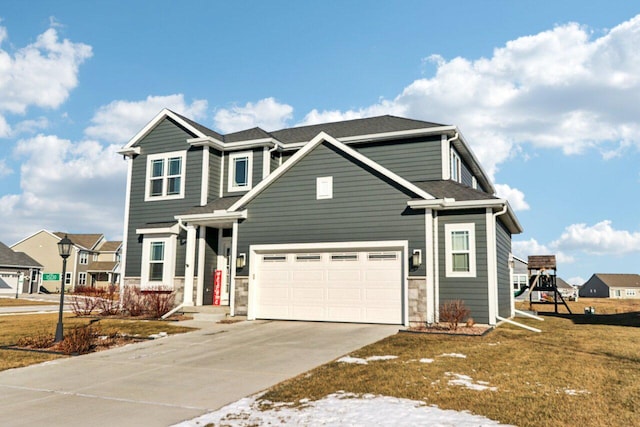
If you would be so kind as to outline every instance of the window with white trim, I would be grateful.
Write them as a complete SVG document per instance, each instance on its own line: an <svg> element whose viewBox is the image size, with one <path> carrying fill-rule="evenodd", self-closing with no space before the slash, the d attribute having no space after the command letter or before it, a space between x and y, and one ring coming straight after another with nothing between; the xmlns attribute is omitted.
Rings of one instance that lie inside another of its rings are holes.
<svg viewBox="0 0 640 427"><path fill-rule="evenodd" d="M450 156L451 164L450 166L451 170L451 180L458 182L461 182L462 179L461 174L461 161L459 156L456 151L452 147Z"/></svg>
<svg viewBox="0 0 640 427"><path fill-rule="evenodd" d="M157 235L145 235L143 241L141 267L141 288L168 287L173 287L174 276L175 272L175 256L177 240L176 235L171 234Z"/></svg>
<svg viewBox="0 0 640 427"><path fill-rule="evenodd" d="M149 155L147 159L147 176L145 196L145 201L154 200L166 200L171 199L184 198L185 176L186 151L172 152Z"/></svg>
<svg viewBox="0 0 640 427"><path fill-rule="evenodd" d="M85 251L80 251L79 256L79 264L83 265L87 265L88 263L89 253Z"/></svg>
<svg viewBox="0 0 640 427"><path fill-rule="evenodd" d="M149 281L154 282L162 282L164 277L165 248L165 242L157 241L159 242L150 242L149 265Z"/></svg>
<svg viewBox="0 0 640 427"><path fill-rule="evenodd" d="M446 277L476 277L476 261L475 238L475 224L471 223L464 223L460 224L445 224L445 255Z"/></svg>
<svg viewBox="0 0 640 427"><path fill-rule="evenodd" d="M636 294L635 290L633 289L626 289L626 296L635 296Z"/></svg>
<svg viewBox="0 0 640 427"><path fill-rule="evenodd" d="M527 274L513 274L513 290L518 291L522 289L523 287L527 286L528 278Z"/></svg>
<svg viewBox="0 0 640 427"><path fill-rule="evenodd" d="M71 284L72 274L71 272L66 272L65 275L65 285L69 285Z"/></svg>
<svg viewBox="0 0 640 427"><path fill-rule="evenodd" d="M333 187L332 176L325 177L316 177L316 188L317 192L316 197L317 200L326 199L332 199L333 195Z"/></svg>
<svg viewBox="0 0 640 427"><path fill-rule="evenodd" d="M78 275L78 285L82 286L86 285L87 273L85 272L80 272Z"/></svg>
<svg viewBox="0 0 640 427"><path fill-rule="evenodd" d="M252 187L252 163L253 151L247 151L245 152L238 152L229 154L228 188L228 192L243 191L249 191Z"/></svg>

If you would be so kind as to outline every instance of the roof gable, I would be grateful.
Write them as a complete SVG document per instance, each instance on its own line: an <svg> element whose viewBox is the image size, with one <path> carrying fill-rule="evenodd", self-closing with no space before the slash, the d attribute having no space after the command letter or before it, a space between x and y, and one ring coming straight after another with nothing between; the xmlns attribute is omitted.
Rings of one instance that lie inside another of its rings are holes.
<svg viewBox="0 0 640 427"><path fill-rule="evenodd" d="M43 266L28 255L22 252L16 252L0 241L0 267L41 267Z"/></svg>
<svg viewBox="0 0 640 427"><path fill-rule="evenodd" d="M424 199L435 199L432 195L365 156L353 149L340 142L332 136L325 133L321 132L307 144L265 179L236 202L227 210L232 211L236 211L241 208L256 197L277 179L284 174L305 157L319 145L325 142L331 145L348 156L364 164L404 188Z"/></svg>
<svg viewBox="0 0 640 427"><path fill-rule="evenodd" d="M66 236L73 242L73 244L87 250L93 250L99 242L105 238L102 234L76 234L61 232L52 233L61 239Z"/></svg>
<svg viewBox="0 0 640 427"><path fill-rule="evenodd" d="M631 288L640 288L640 274L607 274L597 273L593 275L598 278L605 284L610 287Z"/></svg>

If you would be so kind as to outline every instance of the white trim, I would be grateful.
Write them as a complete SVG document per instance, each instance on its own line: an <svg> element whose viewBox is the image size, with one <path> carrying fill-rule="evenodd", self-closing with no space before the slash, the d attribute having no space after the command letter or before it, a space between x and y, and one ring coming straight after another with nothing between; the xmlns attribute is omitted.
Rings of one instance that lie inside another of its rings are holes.
<svg viewBox="0 0 640 427"><path fill-rule="evenodd" d="M48 230L42 229L24 238L10 246L10 248L12 248L24 242L41 233L44 232L48 234L55 239L59 241L63 238L59 237L51 232L48 231ZM76 246L75 243L74 246Z"/></svg>
<svg viewBox="0 0 640 427"><path fill-rule="evenodd" d="M448 223L444 225L445 251L445 267L446 277L455 277L472 278L476 277L476 258L475 227L475 223ZM468 250L469 258L469 270L464 272L453 271L452 259L451 234L456 231L464 231L468 232L468 242L469 246Z"/></svg>
<svg viewBox="0 0 640 427"><path fill-rule="evenodd" d="M237 248L238 238L238 222L234 221L232 225L231 259L229 264L230 276L229 280L230 284L229 295L230 315L233 316L235 315L235 289L236 267Z"/></svg>
<svg viewBox="0 0 640 427"><path fill-rule="evenodd" d="M205 263L206 241L206 233L207 227L201 226L199 230L198 247L198 266L196 288L196 300L195 304L199 306L203 305L204 277L205 271Z"/></svg>
<svg viewBox="0 0 640 427"><path fill-rule="evenodd" d="M450 169L450 161L449 157L450 149L450 143L448 139L446 133L441 136L441 160L442 180L449 180L451 176Z"/></svg>
<svg viewBox="0 0 640 427"><path fill-rule="evenodd" d="M145 196L144 201L146 202L164 200L183 199L185 195L186 167L186 151L174 151L147 155L146 163L145 186ZM168 160L174 158L181 158L180 185L180 190L178 194L167 195L169 174L169 167ZM163 160L162 191L162 195L156 196L151 196L151 184L152 162L156 160Z"/></svg>
<svg viewBox="0 0 640 427"><path fill-rule="evenodd" d="M201 194L200 205L206 205L208 201L209 179L209 159L210 153L208 147L203 147L202 166Z"/></svg>
<svg viewBox="0 0 640 427"><path fill-rule="evenodd" d="M369 167L421 197L428 200L435 198L431 195L413 184L351 148L324 132L321 132L299 151L298 151L273 173L263 180L227 210L234 211L254 198L259 194L274 181L289 170L317 146L324 142L326 142Z"/></svg>
<svg viewBox="0 0 640 427"><path fill-rule="evenodd" d="M450 166L450 175L451 175L450 179L461 184L462 180L462 161L460 156L455 148L451 147L450 152L449 158Z"/></svg>
<svg viewBox="0 0 640 427"><path fill-rule="evenodd" d="M150 121L132 138L129 141L122 149L117 152L120 154L127 155L133 150L128 150L143 138L149 133L164 119L168 117L175 121L190 132L201 138L209 138L209 137L193 126L171 111L166 108L162 110Z"/></svg>
<svg viewBox="0 0 640 427"><path fill-rule="evenodd" d="M196 227L192 225L187 225L186 228L187 234L187 238L185 254L184 288L183 297L183 306L193 306L194 304L193 296L194 286L195 263L196 261L195 257L196 243Z"/></svg>
<svg viewBox="0 0 640 427"><path fill-rule="evenodd" d="M228 176L227 187L227 192L238 192L251 190L252 186L253 164L253 151L244 151L240 152L233 152L228 155L228 162L229 166L227 176ZM246 158L247 160L246 168L247 176L245 185L235 185L235 174L236 170L234 161L240 158Z"/></svg>
<svg viewBox="0 0 640 427"><path fill-rule="evenodd" d="M438 323L439 321L439 283L440 276L439 253L439 219L438 215L436 211L434 211L433 227L434 233L433 232L434 240L433 246L434 260L434 300L435 318L435 322Z"/></svg>
<svg viewBox="0 0 640 427"><path fill-rule="evenodd" d="M179 226L177 223L167 227L160 227L154 228L156 227L142 228L136 229L136 234L140 235L143 234L179 234Z"/></svg>
<svg viewBox="0 0 640 427"><path fill-rule="evenodd" d="M488 208L487 207L485 216L486 220L486 229L487 261L487 273L488 295L488 305L489 323L494 326L497 322L498 311L497 268L497 239L495 222L492 209ZM513 295L512 285L510 282L509 287L509 292Z"/></svg>
<svg viewBox="0 0 640 427"><path fill-rule="evenodd" d="M202 146L215 148L222 151L231 151L244 150L264 147L271 148L281 143L273 138L266 138L226 143L209 136L206 136L202 138L193 138L187 139L187 143L195 147L200 147Z"/></svg>
<svg viewBox="0 0 640 427"><path fill-rule="evenodd" d="M264 148L263 146L263 162L262 179L266 178L269 175L270 171L270 154L269 149L266 145Z"/></svg>
<svg viewBox="0 0 640 427"><path fill-rule="evenodd" d="M326 176L324 177L316 177L316 200L333 199L333 176Z"/></svg>
<svg viewBox="0 0 640 427"><path fill-rule="evenodd" d="M424 214L425 218L425 255L424 259L426 272L426 321L430 324L435 321L435 308L434 304L435 296L434 273L434 251L433 228L433 214L430 209L426 209Z"/></svg>
<svg viewBox="0 0 640 427"><path fill-rule="evenodd" d="M140 287L144 290L153 287L162 286L174 288L175 260L177 236L173 234L168 235L160 235L144 236L142 244L141 269L141 280ZM152 242L164 242L163 274L163 278L162 282L151 282L149 279L149 268L150 246Z"/></svg>
<svg viewBox="0 0 640 427"><path fill-rule="evenodd" d="M317 250L321 251L336 250L344 251L357 249L364 250L371 248L376 249L382 248L399 250L402 252L403 260L402 290L403 296L402 319L404 326L409 326L408 305L408 274L409 268L408 241L404 240L398 241L372 241L338 242L298 243L270 244L250 245L249 250L249 285L247 319L250 320L255 320L256 288L259 282L259 276L256 272L258 263L258 253L267 252L287 253L294 251L304 251ZM236 236L236 229L234 228L234 236ZM231 312L233 313L234 309L232 304ZM238 227L235 222L234 227Z"/></svg>
<svg viewBox="0 0 640 427"><path fill-rule="evenodd" d="M204 225L224 222L235 221L239 219L246 219L248 215L246 210L238 212L231 212L224 210L215 210L214 212L201 214L181 215L176 216L173 218L187 222L196 223L199 225Z"/></svg>

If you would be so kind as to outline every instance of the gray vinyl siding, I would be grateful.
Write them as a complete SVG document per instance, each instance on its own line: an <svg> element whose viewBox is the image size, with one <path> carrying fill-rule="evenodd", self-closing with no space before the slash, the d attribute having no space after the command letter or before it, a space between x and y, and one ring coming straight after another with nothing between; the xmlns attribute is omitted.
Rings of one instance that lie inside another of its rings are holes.
<svg viewBox="0 0 640 427"><path fill-rule="evenodd" d="M424 252L425 236L424 211L412 211L407 206L407 201L413 197L398 188L373 171L369 170L326 144L318 146L247 205L248 218L239 224L238 241L238 253L249 253L249 245L269 244L331 242L408 240L409 250L420 249ZM333 199L316 200L316 177L333 176ZM408 275L425 276L423 266L414 271L410 271ZM237 271L237 275L248 275L249 265Z"/></svg>
<svg viewBox="0 0 640 427"><path fill-rule="evenodd" d="M276 152L272 152L270 156L270 172L272 172L279 167L280 163L280 154Z"/></svg>
<svg viewBox="0 0 640 427"><path fill-rule="evenodd" d="M473 175L472 173L467 166L462 160L461 163L461 183L468 186L469 187L473 187Z"/></svg>
<svg viewBox="0 0 640 427"><path fill-rule="evenodd" d="M439 285L439 298L440 304L450 300L462 299L471 311L470 316L478 323L489 323L488 295L487 254L487 238L485 209L480 210L438 212L438 251ZM445 224L452 223L475 223L476 269L476 277L471 278L457 277L446 277Z"/></svg>
<svg viewBox="0 0 640 427"><path fill-rule="evenodd" d="M442 178L441 142L439 136L435 138L418 138L391 143L387 142L364 144L354 144L350 146L377 163L406 179L410 181L437 180Z"/></svg>
<svg viewBox="0 0 640 427"><path fill-rule="evenodd" d="M294 155L296 151L286 151L288 152L281 152L282 160L283 165L288 159Z"/></svg>
<svg viewBox="0 0 640 427"><path fill-rule="evenodd" d="M496 225L497 268L498 292L498 312L500 316L507 318L511 317L511 293L513 292L510 281L509 258L511 251L511 235L499 219Z"/></svg>
<svg viewBox="0 0 640 427"><path fill-rule="evenodd" d="M221 152L217 150L213 149L209 149L209 186L208 191L207 202L212 201L220 197L220 186Z"/></svg>
<svg viewBox="0 0 640 427"><path fill-rule="evenodd" d="M141 272L142 246L142 237L136 234L136 229L146 227L148 223L175 221L174 216L179 213L200 204L202 169L202 148L191 148L186 140L193 136L171 121L166 119L150 132L138 145L141 149L141 154L133 158L130 199L125 276L130 277L140 276ZM145 202L145 189L147 158L148 154L187 150L184 179L185 183L185 197L181 199L154 201ZM176 276L184 276L185 245L181 244L178 238L176 266Z"/></svg>
<svg viewBox="0 0 640 427"><path fill-rule="evenodd" d="M610 293L609 286L604 282L597 276L593 275L579 290L579 296L582 297L606 298L610 297Z"/></svg>
<svg viewBox="0 0 640 427"><path fill-rule="evenodd" d="M258 148L260 149L246 150L252 152L252 169L251 173L252 179L252 188L256 186L262 179L263 169L263 148ZM241 151L232 151L224 154L224 177L223 175L224 182L223 191L224 197L246 194L249 190L245 191L232 192L228 192L229 169L230 165L229 156L232 153L237 153Z"/></svg>

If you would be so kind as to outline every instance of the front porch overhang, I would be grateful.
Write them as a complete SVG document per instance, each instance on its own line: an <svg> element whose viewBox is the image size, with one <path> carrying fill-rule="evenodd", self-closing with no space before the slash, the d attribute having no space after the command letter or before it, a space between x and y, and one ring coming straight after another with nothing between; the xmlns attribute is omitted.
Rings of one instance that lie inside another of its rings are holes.
<svg viewBox="0 0 640 427"><path fill-rule="evenodd" d="M226 210L217 210L210 213L189 214L185 215L178 215L173 218L177 219L180 223L184 223L195 226L203 226L221 228L231 227L231 225L239 220L247 218L247 209L239 212L230 212Z"/></svg>

